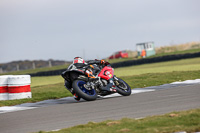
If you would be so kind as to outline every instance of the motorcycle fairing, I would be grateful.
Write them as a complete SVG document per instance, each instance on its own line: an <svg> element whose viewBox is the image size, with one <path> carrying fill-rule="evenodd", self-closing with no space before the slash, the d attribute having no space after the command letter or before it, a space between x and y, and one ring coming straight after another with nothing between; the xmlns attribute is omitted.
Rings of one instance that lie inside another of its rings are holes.
<svg viewBox="0 0 200 133"><path fill-rule="evenodd" d="M80 69L73 69L69 70L69 69L65 71L61 74L64 79L70 82L71 80L71 78L76 79L78 77L80 76L78 75L84 75L84 71Z"/></svg>
<svg viewBox="0 0 200 133"><path fill-rule="evenodd" d="M104 79L108 80L112 78L113 78L114 74L114 69L113 68L109 66L105 66L102 70L98 75L100 77Z"/></svg>

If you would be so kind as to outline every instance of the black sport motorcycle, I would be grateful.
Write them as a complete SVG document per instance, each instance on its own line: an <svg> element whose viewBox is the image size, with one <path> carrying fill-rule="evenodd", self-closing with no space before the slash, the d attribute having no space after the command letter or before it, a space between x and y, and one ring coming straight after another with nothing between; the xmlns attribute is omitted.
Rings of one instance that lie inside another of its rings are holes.
<svg viewBox="0 0 200 133"><path fill-rule="evenodd" d="M109 95L114 93L118 93L124 96L129 96L131 93L131 89L127 83L123 80L119 78L114 75L114 70L107 61L106 63L102 65L102 64L87 65L82 63L82 64L77 67L77 65L73 64L70 65L67 70L62 73L62 76L65 80L65 86L74 96L76 100L80 100L80 98L82 98L88 101L96 100L98 96L104 96ZM88 72L95 76L89 76Z"/></svg>

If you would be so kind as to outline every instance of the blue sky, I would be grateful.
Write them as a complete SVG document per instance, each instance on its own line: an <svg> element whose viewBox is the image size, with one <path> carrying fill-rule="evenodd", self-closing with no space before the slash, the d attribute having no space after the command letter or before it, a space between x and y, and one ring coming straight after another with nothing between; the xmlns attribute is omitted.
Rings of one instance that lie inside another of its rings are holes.
<svg viewBox="0 0 200 133"><path fill-rule="evenodd" d="M0 0L0 63L8 62L16 60L37 60L41 59L46 60L50 59L71 60L76 56L81 56L86 59L105 58L109 56L114 52L127 49L132 50L136 50L135 43L154 41L157 47L194 41L200 41L200 0Z"/></svg>

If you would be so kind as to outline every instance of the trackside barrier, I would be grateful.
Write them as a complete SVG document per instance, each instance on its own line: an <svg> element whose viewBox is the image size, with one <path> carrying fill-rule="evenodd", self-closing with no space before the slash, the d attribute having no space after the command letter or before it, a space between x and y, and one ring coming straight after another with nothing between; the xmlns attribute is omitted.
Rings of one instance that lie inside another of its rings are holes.
<svg viewBox="0 0 200 133"><path fill-rule="evenodd" d="M6 75L4 76L0 76L0 100L11 100L18 99L31 98L32 96L30 85L31 81L31 79L30 75Z"/></svg>
<svg viewBox="0 0 200 133"><path fill-rule="evenodd" d="M134 65L138 65L152 63L168 61L184 59L191 58L200 57L200 52L195 53L181 54L172 55L168 55L159 57L147 58L137 60L133 60L127 61L117 63L113 63L110 65L114 68L125 67ZM41 72L30 74L32 77L37 76L46 76L61 75L61 73L67 69L68 68L64 69L56 70Z"/></svg>
<svg viewBox="0 0 200 133"><path fill-rule="evenodd" d="M146 64L153 63L161 62L170 61L184 59L193 58L200 57L200 52L195 53L181 54L173 55L169 55L157 57L151 58L146 58L137 60L133 60L127 61L116 63L111 64L112 67L115 68L124 67L136 65Z"/></svg>
<svg viewBox="0 0 200 133"><path fill-rule="evenodd" d="M68 68L66 66L66 69L52 70L52 71L38 72L33 74L29 74L32 76L30 77L41 76L49 76L58 75L62 75L60 74Z"/></svg>
<svg viewBox="0 0 200 133"><path fill-rule="evenodd" d="M0 100L8 100L8 88L7 84L8 80L8 76L0 76Z"/></svg>

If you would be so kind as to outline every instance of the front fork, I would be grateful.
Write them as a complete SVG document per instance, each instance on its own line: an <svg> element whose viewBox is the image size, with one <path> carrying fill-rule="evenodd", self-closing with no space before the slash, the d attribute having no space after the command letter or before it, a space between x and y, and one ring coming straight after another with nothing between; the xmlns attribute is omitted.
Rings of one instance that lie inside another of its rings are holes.
<svg viewBox="0 0 200 133"><path fill-rule="evenodd" d="M86 84L84 84L84 87L88 90L96 89L95 88L95 84L92 82L88 82L90 81L86 82Z"/></svg>
<svg viewBox="0 0 200 133"><path fill-rule="evenodd" d="M113 80L116 86L120 85L119 84L118 79L114 74L113 79Z"/></svg>

